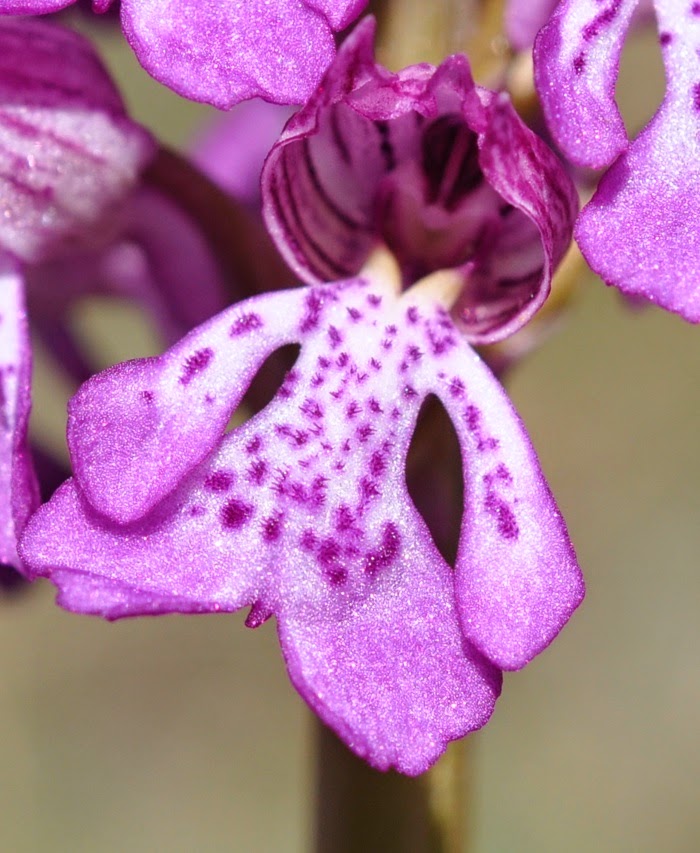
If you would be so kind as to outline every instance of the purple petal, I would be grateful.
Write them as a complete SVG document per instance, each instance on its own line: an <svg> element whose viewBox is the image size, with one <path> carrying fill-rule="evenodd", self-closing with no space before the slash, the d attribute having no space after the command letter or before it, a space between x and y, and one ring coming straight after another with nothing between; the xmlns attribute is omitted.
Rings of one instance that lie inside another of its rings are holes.
<svg viewBox="0 0 700 853"><path fill-rule="evenodd" d="M307 282L319 282L357 274L376 243L385 242L399 261L406 286L440 268L462 268L466 282L460 307L464 332L472 342L486 343L513 333L539 308L549 291L552 272L568 245L577 208L574 186L553 154L523 124L505 98L475 87L465 57L451 57L437 69L421 64L394 75L375 63L372 52L373 21L363 22L345 42L315 97L291 119L263 169L263 211L270 231L286 261Z"/></svg>
<svg viewBox="0 0 700 853"><path fill-rule="evenodd" d="M615 102L615 88L623 42L638 0L563 0L548 23L539 33L534 50L536 84L550 131L566 156L579 165L599 168L609 164L627 147L628 139L622 118Z"/></svg>
<svg viewBox="0 0 700 853"><path fill-rule="evenodd" d="M272 351L294 340L294 322L305 310L296 291L279 296L266 295L233 307L191 333L162 357L132 361L110 368L84 384L69 405L68 440L77 480L92 506L107 516L124 524L141 518L174 489L181 479L211 452L259 366Z"/></svg>
<svg viewBox="0 0 700 853"><path fill-rule="evenodd" d="M0 0L0 15L38 15L51 14L59 11L71 5L76 0Z"/></svg>
<svg viewBox="0 0 700 853"><path fill-rule="evenodd" d="M505 31L512 46L517 50L525 50L532 46L538 31L547 21L560 0L507 0L505 12Z"/></svg>
<svg viewBox="0 0 700 853"><path fill-rule="evenodd" d="M520 669L552 641L585 595L582 576L563 520L551 494L525 430L501 386L475 354L470 359L461 354L443 359L443 378L436 392L451 416L462 447L465 487L465 506L456 571L457 600L464 633L499 669Z"/></svg>
<svg viewBox="0 0 700 853"><path fill-rule="evenodd" d="M570 245L572 228L578 211L578 196L571 180L552 151L521 121L505 94L492 98L486 110L485 130L480 140L480 163L486 178L502 200L498 220L475 265L472 284L465 289L457 307L468 338L473 343L490 343L508 336L523 326L540 308L549 294L553 273Z"/></svg>
<svg viewBox="0 0 700 853"><path fill-rule="evenodd" d="M88 42L78 35L46 22L27 19L2 19L0 25L0 189L6 209L0 224L0 245L29 263L104 240L112 233L122 201L133 188L139 171L154 150L150 136L127 118L117 92Z"/></svg>
<svg viewBox="0 0 700 853"><path fill-rule="evenodd" d="M192 159L195 164L217 184L258 213L260 205L260 175L265 158L292 113L291 108L255 99L239 105L207 127L193 145Z"/></svg>
<svg viewBox="0 0 700 853"><path fill-rule="evenodd" d="M0 564L12 566L18 570L22 568L16 549L17 540L29 517L40 501L27 441L27 432L31 401L31 357L24 300L24 283L16 265L5 256L0 259L0 538Z"/></svg>
<svg viewBox="0 0 700 853"><path fill-rule="evenodd" d="M700 169L697 153L697 142L700 125L700 70L696 59L700 45L700 8L694 15L687 8L658 3L658 14L667 78L667 95L661 107L648 126L607 172L592 200L582 213L576 229L576 237L588 262L606 281L631 296L640 296L681 315L692 322L700 322L700 236L697 225L700 220Z"/></svg>
<svg viewBox="0 0 700 853"><path fill-rule="evenodd" d="M463 640L455 607L452 570L435 555L435 547L424 530L419 529L414 521L400 527L400 539L407 544L401 551L400 571L385 571L366 601L338 609L332 600L334 592L319 578L315 606L282 609L278 615L280 640L291 679L311 707L356 753L380 770L394 768L410 776L422 773L442 754L448 742L486 724L500 691L501 674ZM292 569L285 580L290 584L298 582Z"/></svg>
<svg viewBox="0 0 700 853"><path fill-rule="evenodd" d="M227 109L239 101L258 96L277 103L302 103L314 89L334 55L333 31L346 25L365 5L364 0L345 0L336 3L300 0L277 0L272 4L263 0L247 0L243 3L232 0L148 0L122 0L122 21L125 33L143 66L157 79L189 98Z"/></svg>
<svg viewBox="0 0 700 853"><path fill-rule="evenodd" d="M253 627L276 614L290 676L306 700L350 747L376 766L418 774L437 758L447 742L485 723L500 689L500 673L483 653L517 667L549 641L581 598L581 580L563 525L520 424L500 388L462 338L450 315L421 288L400 295L382 279L363 279L249 299L198 330L159 360L126 364L89 381L73 405L73 457L81 479L94 493L89 502L79 483L70 481L33 517L22 542L22 554L33 573L48 575L60 589L59 602L69 609L113 618L140 613L225 611L252 604L247 624ZM438 393L455 420L465 459L466 505L455 589L454 578L407 493L404 465L421 404L430 392ZM254 372L251 367L272 345L300 341L302 353L271 404L251 420L225 434L225 418ZM97 513L96 502L123 510L134 491L141 518L123 526ZM229 404L207 403L206 394L213 389ZM152 406L153 417L132 414Z"/></svg>

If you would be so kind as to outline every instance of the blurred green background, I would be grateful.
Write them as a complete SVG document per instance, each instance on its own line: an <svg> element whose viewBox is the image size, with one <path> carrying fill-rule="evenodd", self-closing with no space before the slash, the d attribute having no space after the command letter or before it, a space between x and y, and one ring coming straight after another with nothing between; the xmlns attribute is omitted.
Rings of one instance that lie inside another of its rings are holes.
<svg viewBox="0 0 700 853"><path fill-rule="evenodd" d="M521 673L508 675L492 723L473 739L471 816L475 853L589 851L690 853L700 849L700 683L698 664L700 646L698 558L700 542L700 331L655 309L634 311L591 276L561 330L517 370L509 385L570 528L588 584L588 598L553 646ZM297 853L307 850L312 785L308 711L286 680L272 623L254 632L244 630L242 616L168 617L110 624L65 613L54 607L52 585L41 581L24 596L0 602L0 808L0 851L243 851ZM183 103L147 78L118 39L105 39L110 60L125 88L134 115L174 144L186 142L194 123L211 115L209 109ZM627 119L634 125L650 115L663 90L652 36L624 64ZM88 309L110 359L149 351L145 335L125 349L113 315ZM60 441L61 406L39 431ZM57 395L57 382L40 372L36 396Z"/></svg>

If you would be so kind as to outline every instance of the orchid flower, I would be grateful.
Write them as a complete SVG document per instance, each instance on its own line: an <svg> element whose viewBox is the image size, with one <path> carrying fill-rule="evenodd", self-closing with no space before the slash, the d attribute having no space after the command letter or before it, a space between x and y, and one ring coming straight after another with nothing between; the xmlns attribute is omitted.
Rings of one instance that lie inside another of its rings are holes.
<svg viewBox="0 0 700 853"><path fill-rule="evenodd" d="M700 156L698 133L700 118L700 4L684 0L653 0L667 80L666 98L646 128L631 143L615 101L615 86L624 39L637 6L637 0L564 0L538 37L535 50L536 83L551 132L564 153L575 163L595 168L609 167L589 204L583 210L576 226L576 238L589 264L605 281L631 296L641 296L694 322L700 322L700 239L697 226L699 216Z"/></svg>
<svg viewBox="0 0 700 853"><path fill-rule="evenodd" d="M47 22L3 19L0 23L0 88L3 98L0 110L0 168L5 214L0 224L0 261L3 279L0 294L0 564L21 569L14 543L39 500L27 440L30 397L31 354L28 335L27 304L32 326L77 385L93 372L69 331L69 311L85 294L108 294L136 301L155 318L160 332L171 342L224 305L218 271L201 236L181 211L156 191L138 186L139 177L155 152L154 142L143 129L129 120L117 91L87 42L77 35ZM173 247L177 246L185 255L175 261ZM197 297L193 300L193 281L197 286Z"/></svg>
<svg viewBox="0 0 700 853"><path fill-rule="evenodd" d="M504 12L504 28L510 44L517 50L524 50L531 47L539 30L547 21L558 4L560 0L507 0Z"/></svg>
<svg viewBox="0 0 700 853"><path fill-rule="evenodd" d="M120 11L124 33L142 65L153 77L185 97L223 108L256 96L278 103L301 103L312 92L335 53L334 33L346 28L365 7L365 0L260 0L121 0ZM40 15L56 12L72 5L76 0L0 0L0 15ZM103 13L112 6L113 0L93 0L93 11Z"/></svg>
<svg viewBox="0 0 700 853"><path fill-rule="evenodd" d="M498 339L520 327L545 298L553 269L567 247L576 210L575 190L553 155L519 120L507 98L474 86L465 57L450 57L438 69L422 64L392 75L373 61L373 21L367 20L344 43L316 95L289 123L269 156L263 174L264 211L278 246L307 285L252 297L209 320L160 357L118 364L84 384L69 406L68 438L75 475L32 517L23 539L22 554L33 575L47 575L59 589L58 603L70 610L113 619L141 614L228 612L250 605L247 625L255 628L274 614L291 681L318 715L356 752L377 768L419 774L437 759L448 742L485 724L500 691L502 670L519 669L551 642L582 598L583 582L568 535L522 424L504 392L469 344ZM444 561L406 489L405 462L421 404L434 394L452 419L461 448L466 497L455 569ZM270 404L251 419L227 432L227 423L260 366L276 349L298 343L300 356Z"/></svg>
<svg viewBox="0 0 700 853"><path fill-rule="evenodd" d="M66 256L75 251L95 248L112 230L124 195L131 191L137 172L153 150L147 134L128 120L115 89L85 41L77 35L45 23L30 20L4 21L0 27L0 138L2 142L0 165L4 212L0 225L0 518L0 563L17 567L16 539L39 498L27 444L27 430L30 407L31 358L26 312L25 280L28 269L48 260Z"/></svg>

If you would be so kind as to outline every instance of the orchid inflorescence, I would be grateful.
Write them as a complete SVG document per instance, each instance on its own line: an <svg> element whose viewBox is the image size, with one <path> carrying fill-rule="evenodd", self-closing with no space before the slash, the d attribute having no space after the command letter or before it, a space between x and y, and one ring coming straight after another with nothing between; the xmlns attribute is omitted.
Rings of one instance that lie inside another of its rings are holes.
<svg viewBox="0 0 700 853"><path fill-rule="evenodd" d="M622 40L638 5L632 0L507 3L505 22L512 45L524 52L534 43L535 76L550 137L573 167L609 168L580 215L575 174L518 115L507 93L477 85L464 55L390 72L374 59L375 21L367 16L337 46L334 36L362 12L363 2L281 0L277 4L121 0L122 28L150 74L184 96L225 108L257 95L267 100L236 108L229 124L203 144L194 160L230 193L231 215L264 242L236 248L242 259L232 281L204 221L156 178L161 155L153 137L129 118L119 95L88 41L50 18L15 17L63 10L67 0L0 0L0 174L4 205L0 228L0 564L32 579L48 576L66 610L105 617L233 611L248 605L251 628L275 616L290 679L318 716L371 765L415 775L428 769L451 741L485 724L492 712L504 670L519 670L550 643L583 599L583 583L572 545L526 432L495 374L507 364L490 347L521 336L549 296L553 276L575 236L585 257L607 282L697 321L700 311L695 275L700 253L695 222L700 77L694 40L700 31L700 3L653 0L668 73L668 97L637 140L629 142L613 97ZM43 506L28 437L31 383L30 325L80 387L69 404L67 435L73 474ZM152 315L171 347L159 357L131 360L96 374L65 320L72 305L87 293L124 295ZM422 408L437 398L450 420L461 450L462 505L448 508L439 493L408 494L407 458ZM240 416L256 374L289 344L299 349L270 401L248 420ZM453 560L447 560L428 517L452 514L462 518Z"/></svg>

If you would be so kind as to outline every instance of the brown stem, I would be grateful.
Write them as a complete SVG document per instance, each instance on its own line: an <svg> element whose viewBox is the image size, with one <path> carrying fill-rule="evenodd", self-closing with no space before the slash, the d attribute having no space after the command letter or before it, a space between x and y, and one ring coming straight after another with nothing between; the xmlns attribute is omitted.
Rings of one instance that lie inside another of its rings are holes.
<svg viewBox="0 0 700 853"><path fill-rule="evenodd" d="M232 300L238 300L294 283L294 276L285 265L265 229L261 219L216 185L183 156L172 150L161 148L156 157L144 173L144 181L167 197L196 222L208 242L224 276L230 287Z"/></svg>
<svg viewBox="0 0 700 853"><path fill-rule="evenodd" d="M374 770L348 750L329 729L314 718L314 735L317 760L317 786L315 840L315 853L370 853L375 850L384 853L466 853L466 754L469 748L466 740L453 743L435 767L419 777L409 778L393 772L383 773Z"/></svg>
<svg viewBox="0 0 700 853"><path fill-rule="evenodd" d="M348 750L329 729L315 720L317 791L315 835L315 853L463 853L467 850L466 825L467 808L466 765L468 740L453 743L435 766L419 778L410 778L391 772L384 774L372 769ZM459 444L447 414L436 398L429 398L421 411L407 461L407 483L414 501L429 527L437 546L447 561L453 564L456 556L461 519L463 479Z"/></svg>

